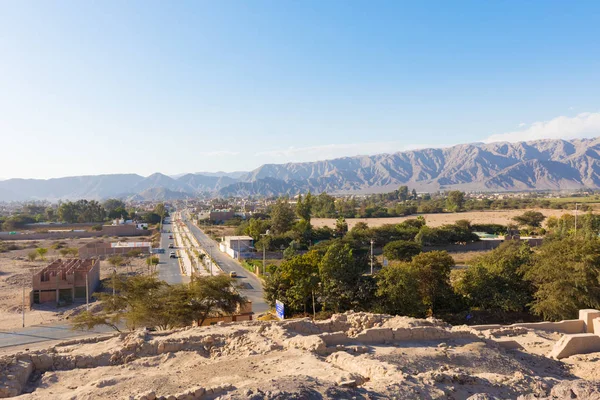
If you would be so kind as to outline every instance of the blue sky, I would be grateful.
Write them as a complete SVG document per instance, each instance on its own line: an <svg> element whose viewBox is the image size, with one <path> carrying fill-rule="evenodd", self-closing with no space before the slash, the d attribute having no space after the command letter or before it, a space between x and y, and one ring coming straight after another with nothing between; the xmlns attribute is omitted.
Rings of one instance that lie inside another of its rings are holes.
<svg viewBox="0 0 600 400"><path fill-rule="evenodd" d="M103 173L175 174L180 172L250 170L262 164L312 160L481 141L600 136L600 23L600 1L454 1L226 1L0 1L0 129L3 166L0 177L42 178Z"/></svg>

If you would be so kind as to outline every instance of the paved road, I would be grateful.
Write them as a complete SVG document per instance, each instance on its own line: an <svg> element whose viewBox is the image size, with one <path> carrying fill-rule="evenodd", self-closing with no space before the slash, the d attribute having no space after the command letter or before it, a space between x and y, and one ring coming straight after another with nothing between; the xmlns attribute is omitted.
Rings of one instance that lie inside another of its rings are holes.
<svg viewBox="0 0 600 400"><path fill-rule="evenodd" d="M0 348L54 340L61 340L78 337L114 332L110 327L100 326L92 330L72 331L69 323L60 323L34 326L13 330L2 330L0 321ZM245 284L247 289L241 290L243 294L253 302L253 311L257 313L266 312L269 308L268 304L264 301L262 284L258 278L251 274L238 263L218 250L218 244L199 229L185 216L185 221L191 231L196 237L201 245L208 250L210 245L214 246L212 250L213 257L224 272L236 271L240 283ZM165 254L159 254L158 274L160 278L171 284L184 283L189 282L189 277L182 275L177 259L169 257L168 243L173 242L168 233L161 233L160 246L166 250ZM172 226L168 218L163 230L172 230Z"/></svg>
<svg viewBox="0 0 600 400"><path fill-rule="evenodd" d="M264 293L262 283L259 278L249 272L235 260L218 250L218 243L204 233L195 225L191 222L187 213L182 213L182 217L193 235L194 235L200 244L206 251L210 253L212 245L212 257L223 271L227 273L235 271L239 281L246 289L241 290L242 294L252 301L254 313L261 313L271 309L264 299Z"/></svg>
<svg viewBox="0 0 600 400"><path fill-rule="evenodd" d="M114 330L106 326L99 326L92 330L76 331L71 330L71 325L67 323L62 323L58 324L54 324L33 326L14 330L0 330L0 348L5 347L22 345L52 340L61 340L83 336L114 332Z"/></svg>
<svg viewBox="0 0 600 400"><path fill-rule="evenodd" d="M169 258L169 253L174 250L168 248L169 243L174 243L174 240L168 237L173 234L167 232L172 229L171 221L168 217L163 224L163 231L168 233L161 233L160 243L160 247L165 249L165 254L159 254L158 275L159 279L163 280L170 284L189 283L190 279L187 275L182 275L180 267L177 258Z"/></svg>
<svg viewBox="0 0 600 400"><path fill-rule="evenodd" d="M0 348L5 347L24 345L45 341L60 340L84 336L113 332L111 328L104 326L99 326L92 330L72 331L69 323L58 323L43 325L32 326L19 329L2 330L0 320ZM160 242L161 246L166 249L166 253L159 255L158 273L160 278L171 284L182 283L189 282L189 277L182 275L176 258L169 258L169 254L168 244L174 241L169 239L169 233L162 233ZM164 230L172 229L168 219Z"/></svg>

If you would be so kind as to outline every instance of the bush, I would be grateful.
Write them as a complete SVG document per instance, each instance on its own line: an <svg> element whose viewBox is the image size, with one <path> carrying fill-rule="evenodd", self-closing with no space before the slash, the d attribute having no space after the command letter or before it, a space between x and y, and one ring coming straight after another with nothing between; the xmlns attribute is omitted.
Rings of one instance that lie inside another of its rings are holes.
<svg viewBox="0 0 600 400"><path fill-rule="evenodd" d="M412 257L418 254L422 251L421 245L413 241L398 240L390 242L384 246L383 251L383 255L390 260L410 261Z"/></svg>
<svg viewBox="0 0 600 400"><path fill-rule="evenodd" d="M94 231L102 231L102 225L95 225L91 227L91 230Z"/></svg>
<svg viewBox="0 0 600 400"><path fill-rule="evenodd" d="M471 230L475 232L484 232L490 234L500 235L506 232L506 226L498 224L475 224L471 225Z"/></svg>
<svg viewBox="0 0 600 400"><path fill-rule="evenodd" d="M139 249L135 249L130 251L126 254L127 257L131 257L131 258L135 257L139 257L142 253L143 252Z"/></svg>

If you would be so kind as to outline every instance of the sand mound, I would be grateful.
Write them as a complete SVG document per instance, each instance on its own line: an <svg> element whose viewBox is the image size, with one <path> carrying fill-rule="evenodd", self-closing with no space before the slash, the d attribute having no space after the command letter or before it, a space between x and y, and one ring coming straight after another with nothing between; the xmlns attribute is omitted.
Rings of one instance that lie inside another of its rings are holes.
<svg viewBox="0 0 600 400"><path fill-rule="evenodd" d="M598 386L578 378L571 365L536 354L514 350L504 350L489 335L463 327L453 327L439 320L428 320L364 313L335 314L330 320L314 322L307 319L224 324L208 327L182 329L166 332L139 331L105 337L65 342L48 349L14 354L0 359L0 398L21 395L21 399L93 399L97 398L150 400L155 398L182 399L217 398L232 399L391 398L421 399L425 398L482 399L505 398L549 398L571 392L581 398L593 398L599 393ZM585 361L589 363L596 359L586 356ZM536 335L527 329L526 335Z"/></svg>

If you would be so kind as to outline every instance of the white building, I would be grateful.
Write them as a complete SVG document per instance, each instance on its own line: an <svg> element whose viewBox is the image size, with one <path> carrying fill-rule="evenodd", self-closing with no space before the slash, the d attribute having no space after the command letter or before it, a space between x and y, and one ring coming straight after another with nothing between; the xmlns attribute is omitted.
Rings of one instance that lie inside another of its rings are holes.
<svg viewBox="0 0 600 400"><path fill-rule="evenodd" d="M249 236L225 236L219 246L220 250L225 253L229 255L233 258L238 258L239 254L237 253L245 253L250 251L253 247L253 238Z"/></svg>

